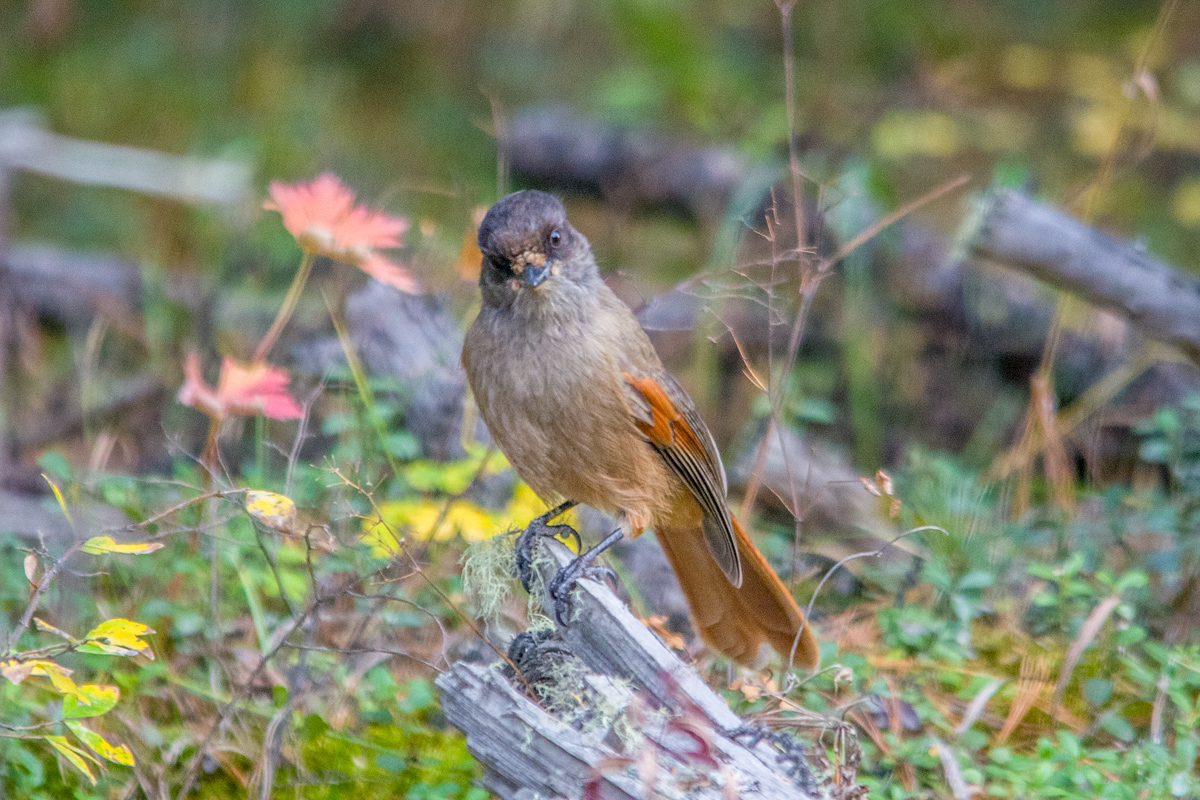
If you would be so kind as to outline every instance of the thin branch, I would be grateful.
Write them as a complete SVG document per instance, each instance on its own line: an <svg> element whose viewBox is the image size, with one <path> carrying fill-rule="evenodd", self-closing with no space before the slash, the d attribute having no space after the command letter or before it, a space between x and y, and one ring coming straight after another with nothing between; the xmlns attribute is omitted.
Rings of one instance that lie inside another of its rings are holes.
<svg viewBox="0 0 1200 800"><path fill-rule="evenodd" d="M250 490L242 488L235 489L224 489L209 491L180 503L145 520L125 526L125 529L135 529L147 527L179 512L193 504L215 498L222 498L245 493Z"/></svg>
<svg viewBox="0 0 1200 800"><path fill-rule="evenodd" d="M5 650L0 658L7 659L13 654L18 640L27 629L40 602L55 576L62 570L65 564L83 545L85 540L81 539L74 544L44 572L18 623L8 637Z"/></svg>
<svg viewBox="0 0 1200 800"><path fill-rule="evenodd" d="M846 257L884 230L920 208L965 185L973 177L967 173L942 184L889 214L856 236L848 243L840 247L836 253L827 260L836 262Z"/></svg>
<svg viewBox="0 0 1200 800"><path fill-rule="evenodd" d="M914 533L932 530L948 535L944 529L935 525L924 525L910 529L899 534L875 550L856 553L846 556L828 569L817 586L806 608L804 621L794 639L788 662L788 669L792 668L795 651L805 628L808 624L817 598L824 585L840 567L853 560L865 557L880 556L898 541Z"/></svg>
<svg viewBox="0 0 1200 800"><path fill-rule="evenodd" d="M284 645L287 639L315 612L319 605L338 596L361 579L357 575L338 590L327 594L314 596L307 605L304 611L298 618L294 618L284 634L280 636L276 644L261 656L255 668L227 703L223 705L218 715L199 744L196 752L191 759L180 788L176 796L176 800L184 800L190 792L197 776L203 758L221 726L226 722L236 706L248 693L267 665Z"/></svg>

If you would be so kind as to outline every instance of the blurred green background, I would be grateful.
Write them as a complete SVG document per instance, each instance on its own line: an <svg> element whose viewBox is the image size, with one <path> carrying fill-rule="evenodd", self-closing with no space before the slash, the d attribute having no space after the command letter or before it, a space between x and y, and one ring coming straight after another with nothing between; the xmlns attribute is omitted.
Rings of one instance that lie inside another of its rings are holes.
<svg viewBox="0 0 1200 800"><path fill-rule="evenodd" d="M0 108L31 107L61 136L249 164L254 197L222 210L19 172L11 174L7 228L13 239L117 255L138 265L141 317L125 327L99 313L87 326L25 324L15 335L5 433L18 433L81 403L81 428L18 448L33 489L45 492L40 470L56 475L72 499L95 497L138 520L152 517L207 480L188 456L203 447L204 419L174 402L183 351L246 357L276 311L299 262L296 244L261 204L271 180L298 181L333 170L369 204L412 221L401 258L461 322L475 300L474 215L498 196L496 125L528 106L565 106L604 123L658 131L681 144L730 146L752 164L758 189L786 173L788 135L780 12L771 0L261 0L0 0ZM833 270L831 315L819 308L783 407L784 422L853 448L855 473L896 468L903 525L937 523L951 532L931 539L923 572L899 588L869 572L817 612L830 651L856 672L857 691L897 695L885 674L944 738L991 674L1009 679L997 697L1011 703L1024 685L1025 655L1062 657L1102 597L1132 597L1086 655L1068 699L1083 722L1069 735L1039 710L1012 750L977 729L959 742L971 784L995 783L988 796L1098 796L1097 788L1195 795L1199 674L1195 645L1160 646L1172 624L1197 618L1200 406L1161 410L1134 430L1142 444L1135 479L1112 489L1079 475L1089 494L1070 513L1054 507L1038 478L1034 512L1014 516L1009 496L976 476L1012 438L1028 405L1029 362L1005 371L995 354L980 357L963 331L896 311L895 286L876 285L866 247ZM1200 262L1200 3L1133 0L801 0L794 9L797 126L812 193L847 212L834 221L844 239L940 184L967 173L972 191L994 184L1021 187L1194 273ZM214 670L293 614L258 531L242 514L228 527L231 558L221 563L174 535L171 556L103 574L104 607L155 624L161 657L152 670L105 666L144 722L138 764L167 765L157 781L175 788L186 759L176 747L223 688ZM458 735L446 729L425 669L400 659L348 686L356 709L329 723L323 692L276 682L246 704L247 735L236 758L204 764L203 797L239 794L261 758L264 727L294 689L307 699L293 722L297 770L282 777L275 796L479 798L475 767ZM413 478L474 475L475 463L428 464L405 431L378 443L367 421L395 417L395 397L369 409L344 375L324 392L322 453L283 478L264 420L233 431L225 451L244 484L283 490L356 543L364 500L328 477L326 455L377 476L403 460L385 497L432 511L462 490ZM595 244L603 272L621 272L627 295L649 297L719 260L717 220L627 211L570 196L571 217ZM695 391L730 461L770 405L742 379L740 354L705 344L701 330L678 373ZM869 743L863 778L891 797L929 796L898 767L918 765L922 782L948 797L928 735ZM154 380L149 423L120 411L130 453L100 447L86 411L134 376ZM293 343L331 327L320 288L338 305L363 275L322 262L289 330ZM412 578L402 590L453 622L447 598L461 599L460 540L423 547L434 576L428 587ZM908 220L941 243L960 227L968 191L920 209ZM435 644L438 617L388 609L378 636ZM13 615L28 601L22 549L6 548L0 603ZM796 567L791 518L756 519L767 556ZM847 688L828 675L804 696L805 708L842 716ZM10 771L46 797L62 796L53 770L40 771L40 755ZM323 575L377 569L365 547L322 558ZM331 654L313 670L323 685L347 686L347 666ZM1159 702L1169 694L1167 744L1146 745ZM741 396L717 396L700 377L720 371L741 383ZM1106 372L1088 362L1059 394L1076 395ZM19 707L26 720L41 720L54 705L30 693ZM309 576L300 557L282 567L301 592ZM938 416L929 399L940 395L958 414ZM1032 354L1040 354L1042 329L1028 325ZM900 249L888 230L879 247ZM455 642L476 642L460 625ZM140 478L175 475L179 484Z"/></svg>
<svg viewBox="0 0 1200 800"><path fill-rule="evenodd" d="M30 105L43 110L56 133L177 153L250 159L263 190L270 179L304 179L328 168L390 210L464 228L472 208L496 197L493 103L504 113L531 103L565 104L608 121L658 128L695 143L732 144L751 157L777 160L786 139L779 14L773 3L736 0L522 0L493 2L382 0L155 1L35 0L0 5L0 106ZM1100 159L1111 150L1128 81L1153 29L1160 3L1137 0L1064 1L812 0L795 9L798 127L833 163L849 152L871 159L876 193L896 204L963 170L984 182L997 170L1008 182L1030 181L1048 196L1069 203L1096 176ZM1096 210L1101 219L1182 266L1196 265L1200 203L1200 16L1194 3L1181 3L1149 54L1148 66L1159 81L1157 100L1134 104L1133 128L1156 128L1157 145L1135 172L1120 167L1141 154L1122 147L1114 186ZM204 211L22 175L15 187L15 235L117 252L175 267L215 269L230 260L230 228ZM637 268L656 268L652 252Z"/></svg>

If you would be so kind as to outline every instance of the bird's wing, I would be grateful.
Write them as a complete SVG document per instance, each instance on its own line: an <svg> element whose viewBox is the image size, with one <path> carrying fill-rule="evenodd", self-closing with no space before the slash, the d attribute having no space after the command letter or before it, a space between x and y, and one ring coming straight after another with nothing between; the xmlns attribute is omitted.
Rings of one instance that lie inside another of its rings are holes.
<svg viewBox="0 0 1200 800"><path fill-rule="evenodd" d="M743 577L737 542L727 501L727 478L712 435L697 412L691 399L675 379L663 369L641 376L623 372L636 426L672 470L686 485L702 509L704 538L712 555L733 586L741 587Z"/></svg>

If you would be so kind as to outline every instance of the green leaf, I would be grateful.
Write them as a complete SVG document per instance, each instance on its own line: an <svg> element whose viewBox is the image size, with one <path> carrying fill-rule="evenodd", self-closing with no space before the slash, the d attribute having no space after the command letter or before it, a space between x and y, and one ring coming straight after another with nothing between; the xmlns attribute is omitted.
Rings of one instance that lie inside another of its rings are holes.
<svg viewBox="0 0 1200 800"><path fill-rule="evenodd" d="M1057 736L1062 753L1072 760L1079 760L1081 752L1081 746L1078 738L1074 735L1065 731L1059 731Z"/></svg>
<svg viewBox="0 0 1200 800"><path fill-rule="evenodd" d="M422 679L415 679L407 682L403 688L406 696L398 704L399 709L406 713L413 713L428 709L437 704L433 690L433 686L429 681Z"/></svg>
<svg viewBox="0 0 1200 800"><path fill-rule="evenodd" d="M119 698L119 691L117 687L109 685L84 684L78 686L76 692L66 696L64 700L63 713L64 718L71 719L94 717L105 713L115 706Z"/></svg>
<svg viewBox="0 0 1200 800"><path fill-rule="evenodd" d="M976 570L969 572L960 579L958 583L958 587L963 590L967 590L982 589L992 585L994 581L994 576L989 572L982 570Z"/></svg>
<svg viewBox="0 0 1200 800"><path fill-rule="evenodd" d="M1140 570L1136 570L1123 574L1116 583L1115 591L1120 594L1129 589L1136 588L1141 588L1147 586L1149 582L1148 575Z"/></svg>
<svg viewBox="0 0 1200 800"><path fill-rule="evenodd" d="M37 460L37 465L46 473L52 474L69 483L73 480L74 471L66 457L59 451L46 451Z"/></svg>
<svg viewBox="0 0 1200 800"><path fill-rule="evenodd" d="M1118 739L1124 742L1132 742L1136 737L1136 733L1131 725L1123 718L1114 713L1109 713L1100 718L1100 727Z"/></svg>
<svg viewBox="0 0 1200 800"><path fill-rule="evenodd" d="M1026 572L1031 576L1042 579L1047 581L1056 582L1060 580L1060 576L1052 566L1037 563L1028 565Z"/></svg>
<svg viewBox="0 0 1200 800"><path fill-rule="evenodd" d="M133 766L135 762L131 750L125 745L112 745L99 734L89 729L79 722L73 720L69 720L64 723L89 749L109 761L126 766Z"/></svg>
<svg viewBox="0 0 1200 800"><path fill-rule="evenodd" d="M96 779L84 758L95 761L92 757L70 744L65 737L57 735L47 735L42 737L49 743L77 769L85 775L94 787Z"/></svg>
<svg viewBox="0 0 1200 800"><path fill-rule="evenodd" d="M408 461L415 458L419 455L421 450L419 442L415 436L406 430L402 430L387 434L383 439L382 443L385 449L397 458Z"/></svg>
<svg viewBox="0 0 1200 800"><path fill-rule="evenodd" d="M405 761L395 756L388 754L383 754L375 756L375 762L378 767L389 772L398 773L404 772L408 766Z"/></svg>
<svg viewBox="0 0 1200 800"><path fill-rule="evenodd" d="M1087 681L1084 686L1084 697L1090 704L1098 706L1105 704L1111 698L1113 690L1113 683L1110 679L1094 678Z"/></svg>

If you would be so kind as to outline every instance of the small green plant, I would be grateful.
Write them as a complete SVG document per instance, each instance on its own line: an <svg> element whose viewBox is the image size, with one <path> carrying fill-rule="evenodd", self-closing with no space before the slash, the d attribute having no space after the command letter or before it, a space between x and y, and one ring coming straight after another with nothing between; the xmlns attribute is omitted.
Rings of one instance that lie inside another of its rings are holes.
<svg viewBox="0 0 1200 800"><path fill-rule="evenodd" d="M118 617L105 620L79 638L36 616L42 600L57 577L79 552L90 555L144 555L162 548L161 542L116 542L111 536L101 535L79 542L54 559L46 551L26 553L22 570L33 592L25 609L0 654L0 674L7 682L0 685L0 753L4 766L0 779L31 798L51 797L48 791L54 785L30 747L37 744L50 749L95 787L97 780L95 770L106 770L106 763L134 766L134 755L126 745L96 729L105 726L105 716L117 706L121 690L114 685L78 682L74 670L63 663L71 654L155 658L149 645L142 637L155 633L147 625ZM51 642L22 650L18 645L31 624ZM47 479L65 517L74 524L59 487Z"/></svg>

